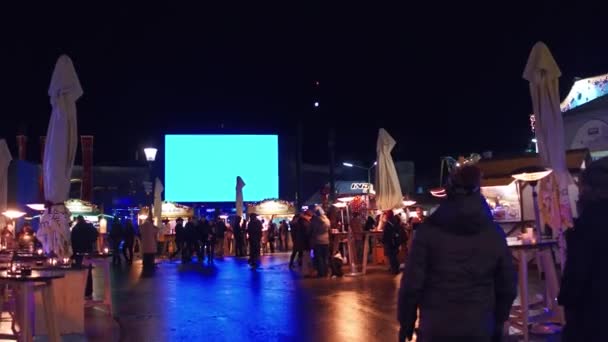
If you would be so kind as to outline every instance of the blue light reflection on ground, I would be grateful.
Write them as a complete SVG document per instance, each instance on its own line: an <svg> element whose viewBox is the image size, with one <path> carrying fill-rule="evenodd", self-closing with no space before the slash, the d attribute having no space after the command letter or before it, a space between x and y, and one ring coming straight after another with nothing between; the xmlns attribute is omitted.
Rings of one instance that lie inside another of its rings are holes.
<svg viewBox="0 0 608 342"><path fill-rule="evenodd" d="M304 315L309 312L303 292L299 288L293 274L287 270L283 259L280 264L273 262L272 258L268 258L260 270L254 271L250 270L245 259L228 258L224 260L217 260L214 265L168 263L160 264L155 275L149 278L138 278L136 271L129 275L130 281L123 277L120 282L131 283L132 296L118 299L122 308L119 319L123 321L121 325L138 326L137 319L145 320L158 318L159 322L154 321L167 329L156 327L153 335L143 329L129 329L129 338L137 338L179 341L201 336L210 341L233 341L236 336L253 341L310 341L309 330L306 326L310 319ZM147 312L147 317L141 312Z"/></svg>

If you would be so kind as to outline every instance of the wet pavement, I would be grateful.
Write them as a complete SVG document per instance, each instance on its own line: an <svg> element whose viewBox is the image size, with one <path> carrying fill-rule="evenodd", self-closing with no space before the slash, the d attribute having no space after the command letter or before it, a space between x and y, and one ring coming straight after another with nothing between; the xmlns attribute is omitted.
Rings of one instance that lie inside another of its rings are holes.
<svg viewBox="0 0 608 342"><path fill-rule="evenodd" d="M227 341L243 340L254 341L365 341L394 340L399 326L395 322L396 296L398 278L381 272L358 278L324 279L302 278L295 272L290 271L287 265L287 254L262 257L262 267L254 271L249 268L245 259L228 258L216 261L215 265L205 266L196 263L185 265L175 262L166 262L159 264L154 277L141 277L141 265L135 264L113 274L115 312L123 341L184 341L188 340Z"/></svg>
<svg viewBox="0 0 608 342"><path fill-rule="evenodd" d="M210 266L195 263L184 265L178 262L164 262L159 264L153 277L141 277L141 263L113 271L113 291L115 315L120 327L121 340L126 341L323 341L396 341L398 326L395 320L396 314L396 298L400 277L391 275L381 266L377 267L364 277L327 279L303 278L288 268L286 253L262 257L262 266L255 271L250 269L245 258L225 258ZM536 338L532 341L558 341L558 339Z"/></svg>

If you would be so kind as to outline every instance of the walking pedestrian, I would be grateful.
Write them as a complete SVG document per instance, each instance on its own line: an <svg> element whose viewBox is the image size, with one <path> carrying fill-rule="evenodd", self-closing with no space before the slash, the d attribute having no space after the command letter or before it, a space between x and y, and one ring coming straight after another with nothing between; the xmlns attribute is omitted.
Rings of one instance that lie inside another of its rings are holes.
<svg viewBox="0 0 608 342"><path fill-rule="evenodd" d="M290 257L289 268L293 270L295 258L297 257L298 266L302 266L303 248L303 242L300 235L301 225L299 221L301 218L301 214L296 214L293 218L291 222L291 233L293 245L292 248L292 252Z"/></svg>
<svg viewBox="0 0 608 342"><path fill-rule="evenodd" d="M155 255L157 251L157 243L156 239L157 235L159 229L154 226L151 215L149 215L144 222L140 227L141 240L143 256L143 273L147 275L151 275L154 271L155 267Z"/></svg>
<svg viewBox="0 0 608 342"><path fill-rule="evenodd" d="M567 256L558 301L564 308L566 323L562 336L562 341L566 342L577 341L604 341L602 329L605 320L604 309L608 303L608 294L606 290L607 277L604 268L608 262L608 251L605 246L608 236L606 228L606 210L608 206L608 158L604 157L592 163L583 173L580 184L580 194L578 203L580 216L574 221L574 227L566 230Z"/></svg>
<svg viewBox="0 0 608 342"><path fill-rule="evenodd" d="M245 256L245 253L243 243L244 242L243 237L244 232L243 232L241 224L241 220L242 220L241 216L237 215L234 220L233 226L235 247L235 254L237 257L241 257Z"/></svg>
<svg viewBox="0 0 608 342"><path fill-rule="evenodd" d="M217 255L222 258L224 257L225 240L226 226L225 221L220 217L219 216L216 220L214 227L216 250Z"/></svg>
<svg viewBox="0 0 608 342"><path fill-rule="evenodd" d="M384 252L389 260L390 270L392 274L399 274L399 267L398 254L401 241L400 226L395 226L395 217L392 210L387 210L382 213L381 219L383 231L382 239L384 248Z"/></svg>
<svg viewBox="0 0 608 342"><path fill-rule="evenodd" d="M127 263L130 264L133 262L133 257L134 253L133 252L135 237L135 229L131 220L126 220L125 224L124 233L123 255Z"/></svg>
<svg viewBox="0 0 608 342"><path fill-rule="evenodd" d="M501 341L504 323L509 317L511 306L516 295L516 277L511 254L508 248L504 232L494 221L485 199L480 193L481 172L476 166L464 166L451 175L446 198L439 207L417 230L401 283L398 301L398 319L401 326L399 340L412 339L418 310L420 311L418 341Z"/></svg>
<svg viewBox="0 0 608 342"><path fill-rule="evenodd" d="M117 266L121 264L120 251L120 245L123 240L124 233L123 228L117 216L114 216L110 232L110 238L112 245L112 265Z"/></svg>
<svg viewBox="0 0 608 342"><path fill-rule="evenodd" d="M183 220L180 216L176 219L175 232L175 238L176 248L172 255L171 254L171 258L173 258L181 253L183 254L184 250L185 238L185 229L183 225Z"/></svg>
<svg viewBox="0 0 608 342"><path fill-rule="evenodd" d="M259 265L259 259L261 246L262 232L263 227L261 222L257 218L257 214L250 214L250 218L247 230L248 231L250 248L250 256L249 263L253 268L257 268Z"/></svg>

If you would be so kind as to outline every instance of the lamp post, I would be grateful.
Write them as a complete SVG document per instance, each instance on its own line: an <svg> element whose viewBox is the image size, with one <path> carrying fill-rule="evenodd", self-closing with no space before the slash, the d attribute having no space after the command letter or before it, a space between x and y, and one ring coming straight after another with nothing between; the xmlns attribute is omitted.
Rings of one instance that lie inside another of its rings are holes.
<svg viewBox="0 0 608 342"><path fill-rule="evenodd" d="M156 158L157 152L157 148L151 147L147 147L143 149L148 164L150 181L151 185L151 189L148 195L152 198L149 202L150 208L149 214L151 215L151 209L153 205L153 198L154 185L153 164Z"/></svg>
<svg viewBox="0 0 608 342"><path fill-rule="evenodd" d="M366 204L368 212L370 209L370 204L369 195L371 191L371 170L375 167L377 166L377 161L373 161L375 162L369 167L366 167L358 165L348 162L343 162L342 165L346 167L362 169L367 171L367 179L366 198Z"/></svg>
<svg viewBox="0 0 608 342"><path fill-rule="evenodd" d="M367 180L368 186L366 192L369 195L370 190L371 186L371 170L378 165L376 160L370 167L366 167L358 165L348 162L343 162L342 165L346 167L353 168L357 168L362 169L367 171Z"/></svg>

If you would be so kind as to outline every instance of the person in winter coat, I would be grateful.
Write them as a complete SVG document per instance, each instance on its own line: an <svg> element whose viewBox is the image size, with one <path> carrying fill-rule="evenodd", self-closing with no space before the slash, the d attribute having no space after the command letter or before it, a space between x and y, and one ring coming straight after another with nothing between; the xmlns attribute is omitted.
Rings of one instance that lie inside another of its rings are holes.
<svg viewBox="0 0 608 342"><path fill-rule="evenodd" d="M383 234L382 238L385 254L389 260L391 274L399 274L399 267L398 254L401 241L401 234L400 227L396 225L394 214L392 210L387 210L381 215L381 220L383 228Z"/></svg>
<svg viewBox="0 0 608 342"><path fill-rule="evenodd" d="M124 234L123 255L125 259L128 264L132 263L133 259L133 250L135 238L135 229L131 220L126 220L125 225Z"/></svg>
<svg viewBox="0 0 608 342"><path fill-rule="evenodd" d="M216 252L218 256L223 258L224 256L225 235L226 231L226 226L225 221L221 218L218 217L215 222L215 231L214 229L215 234Z"/></svg>
<svg viewBox="0 0 608 342"><path fill-rule="evenodd" d="M605 245L608 240L608 231L606 227L606 211L608 207L608 158L605 157L594 162L585 170L581 178L580 194L578 206L580 215L572 227L566 231L567 255L558 302L564 307L566 323L562 336L562 341L566 342L577 341L606 341L605 333L601 328L605 323L604 312L608 299L608 293L606 289L608 278L604 269L608 263L608 250Z"/></svg>
<svg viewBox="0 0 608 342"><path fill-rule="evenodd" d="M249 235L250 255L249 264L254 268L258 267L261 246L262 232L263 227L261 222L257 218L257 214L251 214L247 231Z"/></svg>
<svg viewBox="0 0 608 342"><path fill-rule="evenodd" d="M183 225L183 220L180 216L176 219L175 232L175 240L176 248L171 257L172 258L181 253L183 253L184 249L185 237L185 229Z"/></svg>
<svg viewBox="0 0 608 342"><path fill-rule="evenodd" d="M315 215L311 220L312 242L314 250L314 260L317 271L317 276L324 279L328 274L329 252L329 238L330 220L325 214L322 208L317 208Z"/></svg>
<svg viewBox="0 0 608 342"><path fill-rule="evenodd" d="M198 252L199 240L198 226L198 222L195 217L191 217L186 224L184 230L185 244L184 253L182 253L182 263L190 263L193 254Z"/></svg>
<svg viewBox="0 0 608 342"><path fill-rule="evenodd" d="M300 236L300 231L301 227L300 220L300 214L296 214L293 218L291 222L291 233L293 244L292 248L292 252L290 258L289 268L292 269L294 266L294 262L297 255L298 261L298 265L302 267L303 247L303 243Z"/></svg>
<svg viewBox="0 0 608 342"><path fill-rule="evenodd" d="M271 220L268 224L267 240L270 249L270 253L274 253L275 251L275 246L277 234L277 225Z"/></svg>
<svg viewBox="0 0 608 342"><path fill-rule="evenodd" d="M112 245L112 265L121 265L120 250L119 252L120 247L120 243L122 242L124 234L123 229L118 217L114 217L110 233L110 238Z"/></svg>
<svg viewBox="0 0 608 342"><path fill-rule="evenodd" d="M451 176L448 197L417 231L401 283L398 301L398 319L401 326L399 341L412 338L418 308L420 313L418 341L501 341L504 323L509 317L510 309L517 292L515 271L503 231L493 220L488 206L479 189L482 174L476 166L463 166Z"/></svg>
<svg viewBox="0 0 608 342"><path fill-rule="evenodd" d="M77 265L81 265L83 258L81 254L86 253L93 253L93 244L97 241L98 233L92 224L86 222L83 216L79 215L77 218L77 224L72 228L71 235L71 242L75 260Z"/></svg>
<svg viewBox="0 0 608 342"><path fill-rule="evenodd" d="M245 256L245 252L243 243L244 241L243 237L244 233L244 232L241 225L241 216L237 215L234 220L233 225L235 248L235 256L240 257L241 257Z"/></svg>
<svg viewBox="0 0 608 342"><path fill-rule="evenodd" d="M201 218L199 225L199 233L201 244L201 260L204 260L206 254L207 258L207 263L210 264L214 262L215 254L215 243L213 235L212 224L213 223L205 218Z"/></svg>
<svg viewBox="0 0 608 342"><path fill-rule="evenodd" d="M156 239L158 231L158 229L153 223L151 214L140 227L141 241L141 245L143 256L143 272L146 274L150 274L154 272L155 266L155 255L157 251L157 243Z"/></svg>

